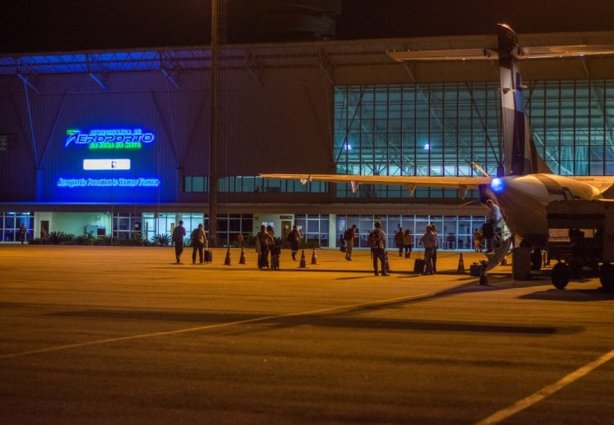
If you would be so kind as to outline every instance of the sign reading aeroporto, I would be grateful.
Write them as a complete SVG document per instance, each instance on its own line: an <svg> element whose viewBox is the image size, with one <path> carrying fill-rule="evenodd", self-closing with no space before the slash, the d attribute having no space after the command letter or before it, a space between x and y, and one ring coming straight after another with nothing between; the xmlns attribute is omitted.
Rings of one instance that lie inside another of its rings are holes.
<svg viewBox="0 0 614 425"><path fill-rule="evenodd" d="M133 129L93 129L88 132L77 129L66 130L67 136L65 140L64 147L71 145L87 145L89 150L117 149L132 150L137 150L142 148L143 144L149 144L155 141L155 134L151 132L146 132L139 128Z"/></svg>

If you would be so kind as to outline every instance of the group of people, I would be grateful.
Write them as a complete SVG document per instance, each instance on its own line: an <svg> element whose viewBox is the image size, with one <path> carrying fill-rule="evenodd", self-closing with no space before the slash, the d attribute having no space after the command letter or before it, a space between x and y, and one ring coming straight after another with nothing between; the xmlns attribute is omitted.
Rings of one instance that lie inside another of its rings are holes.
<svg viewBox="0 0 614 425"><path fill-rule="evenodd" d="M367 241L371 251L373 263L373 269L376 276L389 276L389 263L386 249L387 241L387 237L379 221L374 222L374 229L369 233ZM425 247L425 274L433 274L436 270L436 260L437 238L435 226L431 224L427 226L426 231L420 240L420 244ZM399 256L407 258L411 258L411 253L414 246L414 238L410 229L403 230L401 226L395 234L395 243L399 251ZM345 231L343 237L345 253L345 259L351 260L354 243L357 238L357 233L356 224Z"/></svg>
<svg viewBox="0 0 614 425"><path fill-rule="evenodd" d="M261 225L260 230L256 235L255 242L255 246L258 257L258 267L261 269L269 269L275 258L273 258L273 250L275 247L276 243L274 235L274 229L270 226ZM269 257L271 254L271 261L269 261Z"/></svg>
<svg viewBox="0 0 614 425"><path fill-rule="evenodd" d="M199 262L202 264L204 261L205 249L208 245L208 239L203 224L198 224L197 228L192 231L190 237L190 241L193 248L192 255L192 263L195 264L198 255ZM181 255L183 254L186 232L181 219L174 229L172 235L172 239L175 249L176 264L181 264Z"/></svg>
<svg viewBox="0 0 614 425"><path fill-rule="evenodd" d="M425 249L424 259L425 265L424 269L423 274L428 275L436 273L437 252L438 244L438 240L436 226L432 223L428 225L427 224L424 235L420 238L420 243Z"/></svg>
<svg viewBox="0 0 614 425"><path fill-rule="evenodd" d="M279 258L282 240L275 238L273 226L261 225L260 230L256 235L255 240L256 250L258 254L258 268L263 269L279 269ZM388 276L389 266L386 250L387 238L380 222L376 221L373 230L369 233L367 242L371 250L375 275ZM488 219L482 230L474 229L474 249L480 252L482 239L487 241L487 252L492 250L496 240L496 232L495 227L501 219L501 214L497 206L490 200L486 202L490 210ZM423 274L432 274L436 273L438 238L436 226L432 223L425 227L425 233L419 238L419 244L425 248ZM197 255L199 260L203 263L204 250L208 243L207 237L203 225L199 224L197 228L192 231L190 238L193 249L191 262L196 263ZM414 244L414 237L410 229L399 227L394 239L400 257L410 258ZM351 261L354 247L358 238L358 230L355 224L346 229L342 236L342 251L345 251L345 259ZM173 232L172 239L175 245L175 254L177 263L181 262L181 254L183 250L186 232L182 220ZM302 236L299 230L295 224L287 236L287 241L290 245L292 258L295 262Z"/></svg>
<svg viewBox="0 0 614 425"><path fill-rule="evenodd" d="M374 222L374 228L370 233L368 239L372 254L374 274L377 275L388 276L389 266L386 250L386 233L382 230L380 222ZM436 265L438 241L435 224L428 224L425 233L420 239L420 243L425 249L425 267L424 274L434 274L436 271ZM414 243L414 239L410 230L406 229L404 232L401 226L395 235L395 242L399 250L399 256L403 256L404 250L406 258L410 258Z"/></svg>
<svg viewBox="0 0 614 425"><path fill-rule="evenodd" d="M279 258L281 247L281 239L275 239L274 230L271 225L266 226L262 225L255 238L255 245L258 256L258 267L261 269L279 269ZM198 258L200 264L206 262L208 243L208 239L203 224L198 224L197 228L192 231L190 235L190 243L193 249L192 254L192 263L195 264ZM185 245L186 230L181 219L174 229L171 237L175 250L175 257L177 265L181 263L181 258ZM292 252L292 259L296 261L296 254L297 254L302 236L299 230L295 224L287 236Z"/></svg>
<svg viewBox="0 0 614 425"><path fill-rule="evenodd" d="M269 226L261 225L260 230L257 234L255 240L256 250L258 254L258 266L261 270L268 269L279 270L279 259L281 252L281 248L282 240L275 238L273 226ZM303 237L295 224L292 229L288 234L287 239L291 248L291 253L292 259L296 261L296 254L298 253L300 242Z"/></svg>

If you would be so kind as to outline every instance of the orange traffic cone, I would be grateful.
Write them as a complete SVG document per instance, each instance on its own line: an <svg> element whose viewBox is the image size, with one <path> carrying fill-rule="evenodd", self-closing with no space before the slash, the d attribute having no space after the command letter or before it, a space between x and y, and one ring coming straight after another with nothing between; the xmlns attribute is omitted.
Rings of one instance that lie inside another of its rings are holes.
<svg viewBox="0 0 614 425"><path fill-rule="evenodd" d="M231 264L230 250L228 246L224 264L225 265L230 266Z"/></svg>
<svg viewBox="0 0 614 425"><path fill-rule="evenodd" d="M304 249L303 248L302 253L299 268L306 268L306 262Z"/></svg>
<svg viewBox="0 0 614 425"><path fill-rule="evenodd" d="M464 263L463 254L461 251L459 258L458 266L457 271L458 274L465 274L465 268Z"/></svg>
<svg viewBox="0 0 614 425"><path fill-rule="evenodd" d="M311 260L311 264L313 265L317 265L317 257L316 248L313 248Z"/></svg>
<svg viewBox="0 0 614 425"><path fill-rule="evenodd" d="M240 257L239 264L246 264L246 260L243 247L241 247L241 252Z"/></svg>

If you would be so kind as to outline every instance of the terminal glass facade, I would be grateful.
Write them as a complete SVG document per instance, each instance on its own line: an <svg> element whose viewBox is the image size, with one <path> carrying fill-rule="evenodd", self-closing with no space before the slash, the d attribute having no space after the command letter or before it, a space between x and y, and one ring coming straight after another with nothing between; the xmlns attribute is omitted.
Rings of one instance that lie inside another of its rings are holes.
<svg viewBox="0 0 614 425"><path fill-rule="evenodd" d="M435 225L438 235L438 247L442 249L455 250L473 250L473 233L476 229L480 230L485 221L485 216L464 216L420 215L410 214L408 215L337 215L336 221L337 237L337 246L345 230L353 225L357 225L358 233L358 247L368 248L368 234L374 227L375 221L379 221L387 237L387 247L395 248L395 235L401 227L404 231L409 229L414 237L414 248L422 249L419 243L420 237L424 234L426 225L431 224Z"/></svg>
<svg viewBox="0 0 614 425"><path fill-rule="evenodd" d="M153 240L156 235L172 235L173 230L181 219L186 230L186 242L188 242L190 233L193 229L197 228L198 224L203 224L208 232L208 220L205 214L201 213L158 213L146 212L142 214L143 227L142 225L143 237L149 240ZM239 233L241 235L252 234L253 218L252 214L227 214L218 216L218 238L224 247L228 244L237 245ZM132 223L141 222L141 215L132 217ZM125 226L128 226L127 218L124 215L120 220L126 223Z"/></svg>
<svg viewBox="0 0 614 425"><path fill-rule="evenodd" d="M442 83L398 85L340 86L335 87L335 105L334 154L338 172L344 174L383 175L466 176L481 175L471 164L473 160L493 176L501 159L502 139L499 83ZM538 149L554 173L566 175L614 175L614 81L610 80L586 81L541 81L528 83L525 93L526 108L531 120L533 138ZM388 186L359 187L358 193L352 193L350 185L339 185L337 191L338 197L401 198L409 196L402 187ZM457 192L438 189L417 189L417 198L457 198Z"/></svg>
<svg viewBox="0 0 614 425"><path fill-rule="evenodd" d="M33 239L34 214L29 212L0 212L0 230L2 237L2 242L8 243L15 242L19 242L19 231L22 225L25 225L27 231L26 236L26 240L29 241Z"/></svg>
<svg viewBox="0 0 614 425"><path fill-rule="evenodd" d="M297 226L301 231L304 240L309 244L315 244L319 246L329 246L329 214L297 214L294 219Z"/></svg>

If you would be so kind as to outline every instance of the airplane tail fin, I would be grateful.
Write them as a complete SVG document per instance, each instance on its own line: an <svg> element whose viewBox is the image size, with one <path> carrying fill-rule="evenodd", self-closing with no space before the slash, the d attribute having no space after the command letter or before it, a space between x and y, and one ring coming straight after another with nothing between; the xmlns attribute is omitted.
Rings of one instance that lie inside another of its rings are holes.
<svg viewBox="0 0 614 425"><path fill-rule="evenodd" d="M502 113L503 125L504 163L504 175L523 175L529 173L550 173L551 171L537 151L531 136L531 130L528 118L525 111L523 93L524 88L518 63L518 57L522 54L517 35L507 24L498 24L498 39Z"/></svg>
<svg viewBox="0 0 614 425"><path fill-rule="evenodd" d="M526 137L526 152L528 155L527 161L528 161L526 173L538 173L553 174L552 171L543 158L537 150L531 135L531 129L527 118L526 126L525 126L527 134Z"/></svg>

